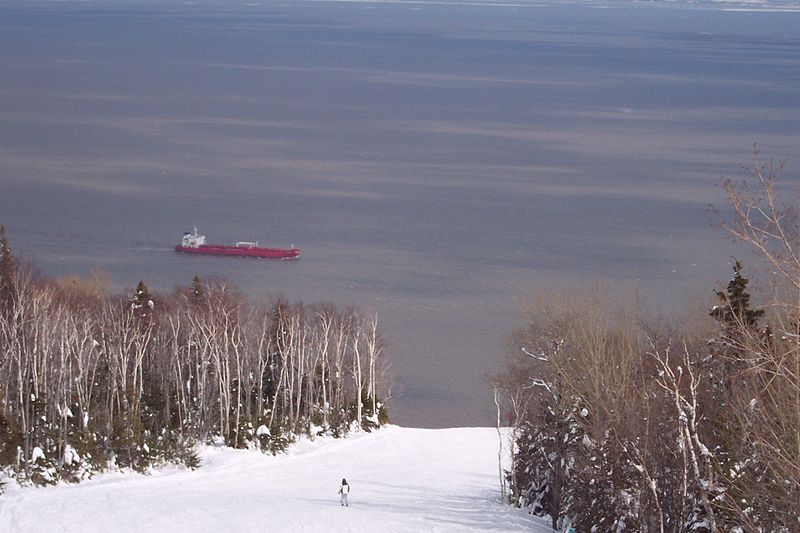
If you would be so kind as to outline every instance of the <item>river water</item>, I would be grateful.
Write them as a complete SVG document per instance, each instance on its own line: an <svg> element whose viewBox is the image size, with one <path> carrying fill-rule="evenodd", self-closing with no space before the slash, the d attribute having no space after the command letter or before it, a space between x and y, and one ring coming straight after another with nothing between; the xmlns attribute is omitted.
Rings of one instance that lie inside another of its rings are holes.
<svg viewBox="0 0 800 533"><path fill-rule="evenodd" d="M399 424L430 427L492 424L491 394L484 377L501 363L523 302L539 288L577 287L601 280L611 287L635 287L646 306L674 314L687 298L710 297L717 281L729 278L731 254L745 254L710 223L706 206L723 201L719 179L740 176L755 141L767 156L792 159L800 154L800 14L585 5L305 2L232 3L5 2L0 14L0 222L5 224L16 254L34 261L49 276L108 270L118 291L130 290L141 279L157 289L188 283L194 275L225 277L256 298L280 293L293 300L330 301L378 313L390 351L395 379L392 416ZM193 224L214 243L258 240L263 245L301 247L300 261L280 262L179 255L171 248ZM785 180L797 190L797 164L790 165Z"/></svg>

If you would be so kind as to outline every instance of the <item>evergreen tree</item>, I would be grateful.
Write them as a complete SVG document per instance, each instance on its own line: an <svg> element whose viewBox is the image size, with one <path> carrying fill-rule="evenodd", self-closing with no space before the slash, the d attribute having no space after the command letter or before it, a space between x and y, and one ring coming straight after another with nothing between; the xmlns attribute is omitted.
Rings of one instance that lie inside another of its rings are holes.
<svg viewBox="0 0 800 533"><path fill-rule="evenodd" d="M190 302L194 304L198 304L202 302L205 298L205 290L202 282L198 275L195 275L190 285L190 289L189 298Z"/></svg>
<svg viewBox="0 0 800 533"><path fill-rule="evenodd" d="M10 272L13 267L13 258L10 250L5 232L5 228L4 225L0 224L0 272L4 275L8 272Z"/></svg>
<svg viewBox="0 0 800 533"><path fill-rule="evenodd" d="M4 226L0 224L0 310L6 310L10 308L14 300L12 278L16 269L16 264L7 241Z"/></svg>
<svg viewBox="0 0 800 533"><path fill-rule="evenodd" d="M736 259L733 267L734 277L729 283L725 292L716 291L716 295L721 304L711 308L710 315L723 324L727 331L738 329L742 327L751 328L757 327L759 319L764 315L764 311L750 308L750 295L747 288L749 280L741 275L742 267L741 263Z"/></svg>
<svg viewBox="0 0 800 533"><path fill-rule="evenodd" d="M17 459L18 449L22 447L24 443L24 437L17 420L12 416L8 416L0 411L0 465L4 466L14 464ZM0 495L2 491L0 488Z"/></svg>
<svg viewBox="0 0 800 533"><path fill-rule="evenodd" d="M155 304L147 286L143 281L140 281L130 301L132 311L141 319L146 319L151 318Z"/></svg>
<svg viewBox="0 0 800 533"><path fill-rule="evenodd" d="M528 509L530 513L539 516L549 515L553 529L557 530L573 515L572 508L575 480L574 459L584 434L578 422L581 407L578 399L553 392L543 398L542 403L522 427L517 442L517 449L512 462L513 472L508 472L508 479L511 484L513 502ZM558 384L551 384L556 389Z"/></svg>
<svg viewBox="0 0 800 533"><path fill-rule="evenodd" d="M727 484L723 491L729 495L736 494L735 479L743 469L760 468L753 452L742 438L744 430L739 424L737 414L731 411L731 406L737 403L742 390L741 383L752 363L751 359L769 345L769 328L762 332L758 332L759 322L764 314L763 310L751 308L750 301L751 296L747 289L749 280L742 275L742 264L737 259L733 267L734 274L725 291L714 291L720 303L711 309L710 314L719 324L721 329L718 337L711 342L712 356L704 361L707 377L706 388L701 393L704 397L705 415L702 432L706 434L705 440L714 445L712 449L721 484ZM719 524L736 523L733 515L729 514L727 508L716 508L715 513Z"/></svg>

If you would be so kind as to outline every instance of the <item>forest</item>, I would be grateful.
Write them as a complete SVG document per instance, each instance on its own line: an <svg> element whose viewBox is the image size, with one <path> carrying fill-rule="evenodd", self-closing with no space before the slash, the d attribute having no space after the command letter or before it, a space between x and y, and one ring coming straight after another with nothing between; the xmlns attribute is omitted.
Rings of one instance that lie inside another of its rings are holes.
<svg viewBox="0 0 800 533"><path fill-rule="evenodd" d="M391 380L377 316L328 304L306 305L279 298L254 303L225 281L193 279L189 285L164 294L153 293L142 281L129 296L108 294L108 279L96 273L87 280L74 275L52 281L15 258L4 230L0 225L0 469L22 484L40 485L81 480L108 468L131 468L140 472L166 462L198 467L195 444L208 443L239 448L257 448L272 454L285 449L299 434L341 436L353 430L372 430L387 422Z"/></svg>
<svg viewBox="0 0 800 533"><path fill-rule="evenodd" d="M551 517L553 529L583 531L701 532L738 531L791 532L800 529L800 223L796 190L780 187L779 176L785 164L761 160L756 151L753 164L743 179L723 181L727 205L709 212L733 240L744 244L758 283L750 284L741 261L733 260L733 276L729 283L708 290L714 306L695 306L681 318L667 319L657 311L648 314L636 301L593 285L583 291L538 293L513 337L511 359L492 379L500 427L502 413L508 413L513 436L510 443L513 462L501 485L506 500L537 515ZM781 202L781 190L793 196L788 205Z"/></svg>

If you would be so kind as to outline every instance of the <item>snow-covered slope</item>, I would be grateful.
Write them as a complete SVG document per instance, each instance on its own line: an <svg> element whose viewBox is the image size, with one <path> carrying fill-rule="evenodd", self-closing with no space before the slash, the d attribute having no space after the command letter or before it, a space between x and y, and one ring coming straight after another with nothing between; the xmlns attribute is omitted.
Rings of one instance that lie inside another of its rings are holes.
<svg viewBox="0 0 800 533"><path fill-rule="evenodd" d="M209 447L201 450L203 467L195 471L173 469L146 476L116 473L106 474L79 485L29 489L10 488L0 499L0 531L39 532L75 531L88 532L179 532L374 531L389 532L444 531L550 531L543 521L498 503L497 454L497 434L493 428L474 428L430 430L389 427L376 432L345 439L322 439L297 443L288 455L273 457L258 452ZM337 492L343 476L351 484L350 507L340 507Z"/></svg>

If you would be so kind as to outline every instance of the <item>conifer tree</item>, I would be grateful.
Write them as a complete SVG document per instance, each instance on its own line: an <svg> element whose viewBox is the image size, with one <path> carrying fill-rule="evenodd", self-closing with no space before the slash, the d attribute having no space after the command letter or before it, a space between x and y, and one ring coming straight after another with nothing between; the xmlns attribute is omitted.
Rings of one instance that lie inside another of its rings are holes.
<svg viewBox="0 0 800 533"><path fill-rule="evenodd" d="M750 305L750 295L747 289L749 280L741 275L742 265L737 259L733 265L734 276L729 283L725 292L716 291L716 296L721 303L710 310L710 315L725 326L726 330L736 329L742 327L755 328L759 320L764 314L763 310L752 309Z"/></svg>
<svg viewBox="0 0 800 533"><path fill-rule="evenodd" d="M16 264L7 241L4 225L0 224L0 310L4 310L9 309L13 302L13 289L12 278L16 268Z"/></svg>
<svg viewBox="0 0 800 533"><path fill-rule="evenodd" d="M190 287L190 292L189 297L190 301L194 304L198 304L202 302L205 298L205 290L202 282L198 275L195 275L192 280Z"/></svg>
<svg viewBox="0 0 800 533"><path fill-rule="evenodd" d="M4 225L0 224L0 273L5 274L13 268L13 258L10 250L5 232L5 228Z"/></svg>
<svg viewBox="0 0 800 533"><path fill-rule="evenodd" d="M738 424L738 415L732 412L732 406L737 403L742 392L739 384L748 368L748 359L753 357L764 337L757 329L764 310L751 308L748 286L749 280L742 275L742 265L737 259L733 266L734 275L724 291L714 291L719 303L712 308L709 313L720 325L719 337L712 341L712 356L704 361L709 387L703 394L707 397L705 401L706 420L703 424L707 442L715 444L713 450L721 485L728 472L735 472L742 468L736 465L752 464L751 457L752 451L741 441L742 429ZM715 510L718 519L722 524L733 519L723 507ZM735 492L735 487L724 487L722 491Z"/></svg>
<svg viewBox="0 0 800 533"><path fill-rule="evenodd" d="M146 319L152 316L152 312L155 306L153 299L146 284L142 281L140 281L131 299L131 310L141 319Z"/></svg>

